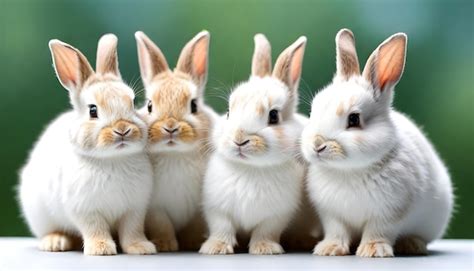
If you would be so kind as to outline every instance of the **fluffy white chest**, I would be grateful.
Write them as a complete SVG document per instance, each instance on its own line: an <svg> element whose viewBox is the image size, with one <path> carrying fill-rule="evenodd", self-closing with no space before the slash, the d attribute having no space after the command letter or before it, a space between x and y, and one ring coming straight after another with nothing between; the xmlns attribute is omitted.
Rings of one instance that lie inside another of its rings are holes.
<svg viewBox="0 0 474 271"><path fill-rule="evenodd" d="M406 213L407 209L412 204L414 191L416 190L406 186L406 180L397 179L397 177L393 177L387 178L383 171L381 174L372 174L368 173L360 174L355 173L349 174L336 172L312 165L309 170L308 188L310 192L313 202L318 210L327 214L341 219L359 232L368 220L380 219L386 221L397 221L402 219L402 215Z"/></svg>
<svg viewBox="0 0 474 271"><path fill-rule="evenodd" d="M71 169L65 169L60 181L65 183L57 187L61 187L61 201L67 207L66 209L76 213L99 213L112 223L122 216L125 212L136 210L143 211L150 199L150 191L152 186L151 171L151 166L145 154L140 154L122 161L105 162L91 161L75 161L78 163L69 163L63 166Z"/></svg>
<svg viewBox="0 0 474 271"><path fill-rule="evenodd" d="M155 183L152 201L153 207L158 207L165 211L172 221L175 228L179 229L187 224L188 221L194 217L200 206L202 186L202 180L204 172L205 159L195 154L160 154L153 158L154 182Z"/></svg>
<svg viewBox="0 0 474 271"><path fill-rule="evenodd" d="M303 167L295 162L291 162L275 167L270 168L248 167L244 168L231 162L227 162L217 155L211 159L205 180L205 208L210 208L217 209L231 217L236 224L241 228L248 231L267 218L284 214L285 215L290 214L295 211L298 205L301 195Z"/></svg>

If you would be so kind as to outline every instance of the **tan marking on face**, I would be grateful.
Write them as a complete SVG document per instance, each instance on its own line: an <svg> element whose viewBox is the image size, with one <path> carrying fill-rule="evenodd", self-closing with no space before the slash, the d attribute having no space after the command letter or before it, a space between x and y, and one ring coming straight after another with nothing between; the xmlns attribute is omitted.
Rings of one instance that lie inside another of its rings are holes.
<svg viewBox="0 0 474 271"><path fill-rule="evenodd" d="M99 111L105 112L108 114L112 114L110 113L114 112L114 108L111 107L112 101L116 100L120 100L120 103L125 105L127 106L127 110L132 110L133 106L133 101L131 97L127 95L123 94L124 95L117 95L116 91L112 89L105 87L103 88L105 89L100 90L95 93L95 100L96 100Z"/></svg>
<svg viewBox="0 0 474 271"><path fill-rule="evenodd" d="M164 77L159 84L159 89L155 90L153 94L152 99L154 107L154 110L158 110L161 114L160 119L161 120L168 118L174 118L180 120L188 111L188 106L191 93L190 92L187 82L172 75L168 74L168 76Z"/></svg>
<svg viewBox="0 0 474 271"><path fill-rule="evenodd" d="M355 105L357 98L355 95L353 97L352 95L349 101L349 107L351 107Z"/></svg>
<svg viewBox="0 0 474 271"><path fill-rule="evenodd" d="M183 122L180 123L178 138L182 141L185 142L191 142L195 139L196 135L193 128L187 123Z"/></svg>
<svg viewBox="0 0 474 271"><path fill-rule="evenodd" d="M97 146L100 147L105 147L115 143L115 136L113 132L113 128L109 126L104 128L100 131L98 138Z"/></svg>
<svg viewBox="0 0 474 271"><path fill-rule="evenodd" d="M244 141L245 139L245 133L240 129L236 131L234 135L234 142L238 142L239 143Z"/></svg>
<svg viewBox="0 0 474 271"><path fill-rule="evenodd" d="M338 116L342 116L344 113L344 103L342 102L340 102L336 110L336 115Z"/></svg>
<svg viewBox="0 0 474 271"><path fill-rule="evenodd" d="M117 142L117 140L120 140L120 137L115 134L113 130L124 132L130 129L130 131L124 138L125 140L132 141L138 140L142 137L142 133L138 126L129 121L125 120L118 120L111 125L103 128L99 133L97 141L97 147L104 147L109 146Z"/></svg>
<svg viewBox="0 0 474 271"><path fill-rule="evenodd" d="M265 112L265 108L263 104L261 103L260 103L257 105L256 112L258 116L263 116Z"/></svg>
<svg viewBox="0 0 474 271"><path fill-rule="evenodd" d="M260 153L265 151L267 147L265 140L262 137L255 135L249 137L250 143L251 151L254 152Z"/></svg>

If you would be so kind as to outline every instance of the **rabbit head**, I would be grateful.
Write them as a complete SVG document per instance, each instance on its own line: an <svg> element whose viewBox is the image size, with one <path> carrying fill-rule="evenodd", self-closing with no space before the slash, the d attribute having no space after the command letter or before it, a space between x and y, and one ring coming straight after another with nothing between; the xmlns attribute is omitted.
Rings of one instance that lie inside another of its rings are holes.
<svg viewBox="0 0 474 271"><path fill-rule="evenodd" d="M271 49L268 41L263 34L257 34L254 39L255 47L252 62L252 73L248 81L241 83L234 89L229 98L228 113L219 123L213 135L215 150L226 158L240 163L254 165L272 165L284 162L294 157L300 131L294 118L297 106L298 96L297 92L299 81L301 75L306 38L302 37L282 52L276 62L273 72L271 70Z"/></svg>
<svg viewBox="0 0 474 271"><path fill-rule="evenodd" d="M145 119L149 127L149 137L148 141L150 152L186 152L196 149L207 138L211 120L208 113L210 109L204 103L204 90L207 79L208 67L208 53L210 37L208 31L202 31L186 44L181 53L176 67L173 71L169 69L166 59L159 48L142 32L137 32L135 35L137 42L139 61L142 79L146 90L147 101L144 107L140 112Z"/></svg>
<svg viewBox="0 0 474 271"><path fill-rule="evenodd" d="M332 83L320 91L313 100L310 119L310 123L305 128L302 134L302 151L306 160L326 166L347 169L367 167L383 158L396 144L396 128L391 120L391 109L394 87L401 78L405 63L407 40L406 35L402 33L394 34L382 43L371 55L368 59L362 74L360 72L354 37L351 31L347 29L341 29L336 37L337 57L337 71Z"/></svg>
<svg viewBox="0 0 474 271"><path fill-rule="evenodd" d="M134 91L122 81L118 68L117 49L117 37L112 34L102 36L98 44L96 68L95 73L85 56L75 48L58 40L50 40L49 47L52 55L53 65L60 83L68 90L75 117L69 132L71 141L76 150L83 155L100 157L119 156L142 151L146 145L147 131L145 123L139 117L134 108Z"/></svg>

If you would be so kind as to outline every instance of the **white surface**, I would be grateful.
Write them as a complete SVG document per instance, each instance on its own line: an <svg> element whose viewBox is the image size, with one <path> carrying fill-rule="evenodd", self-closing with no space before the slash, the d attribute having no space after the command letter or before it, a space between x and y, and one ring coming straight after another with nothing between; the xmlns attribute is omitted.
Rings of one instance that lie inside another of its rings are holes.
<svg viewBox="0 0 474 271"><path fill-rule="evenodd" d="M271 256L256 256L245 254L210 256L206 256L195 253L162 253L157 255L141 256L120 255L116 256L85 256L80 252L70 252L54 253L42 252L37 249L37 240L30 238L0 238L0 271L21 270L133 270L233 270L343 270L449 270L474 270L474 240L446 240L438 241L429 246L430 255L422 257L403 257L379 259L369 259L352 256L336 257L325 257L315 256L309 253L294 253Z"/></svg>

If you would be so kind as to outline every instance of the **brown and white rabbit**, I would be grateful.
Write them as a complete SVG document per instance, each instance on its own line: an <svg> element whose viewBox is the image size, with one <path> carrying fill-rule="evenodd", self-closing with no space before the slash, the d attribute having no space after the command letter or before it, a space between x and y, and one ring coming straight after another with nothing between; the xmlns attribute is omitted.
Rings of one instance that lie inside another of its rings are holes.
<svg viewBox="0 0 474 271"><path fill-rule="evenodd" d="M118 253L112 235L116 233L123 251L130 254L152 254L156 252L155 246L146 239L144 232L145 217L152 190L152 169L145 150L147 138L147 128L134 109L134 91L122 81L118 68L117 51L117 38L111 33L100 38L98 46L96 72L94 72L84 55L73 47L58 40L51 40L49 44L57 77L61 83L69 92L72 109L62 114L48 125L31 152L28 161L21 171L19 190L19 198L22 211L31 231L36 237L41 238L40 249L47 251L65 251L74 249L81 237L84 242L84 255L109 255Z"/></svg>
<svg viewBox="0 0 474 271"><path fill-rule="evenodd" d="M149 127L149 137L148 148L153 165L154 177L154 187L152 199L146 222L148 236L156 244L160 251L175 251L179 248L197 250L204 239L205 229L204 222L200 214L202 183L203 176L208 160L209 146L208 139L210 131L217 116L211 108L204 103L204 91L207 79L208 67L208 52L210 36L207 31L202 31L186 44L182 51L175 69L171 71L166 60L160 49L142 32L137 32L135 36L137 41L139 61L142 79L146 90L147 103L141 112Z"/></svg>

